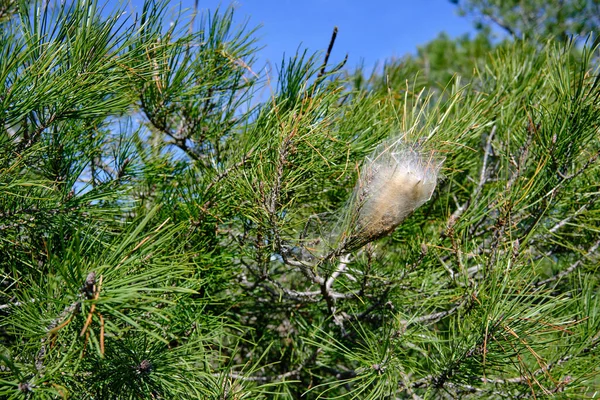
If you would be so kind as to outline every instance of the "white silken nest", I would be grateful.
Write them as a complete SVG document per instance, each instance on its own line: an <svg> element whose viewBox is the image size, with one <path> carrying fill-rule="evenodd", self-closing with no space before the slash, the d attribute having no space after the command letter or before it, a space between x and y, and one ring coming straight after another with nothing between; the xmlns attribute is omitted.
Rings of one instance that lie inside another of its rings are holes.
<svg viewBox="0 0 600 400"><path fill-rule="evenodd" d="M343 242L347 250L355 249L390 233L417 208L429 200L434 192L438 179L442 161L436 157L433 152L425 152L420 150L417 145L411 145L397 139L391 143L387 142L379 146L371 157L367 157L354 190L354 194L350 208L351 217L349 221L350 225L349 234Z"/></svg>

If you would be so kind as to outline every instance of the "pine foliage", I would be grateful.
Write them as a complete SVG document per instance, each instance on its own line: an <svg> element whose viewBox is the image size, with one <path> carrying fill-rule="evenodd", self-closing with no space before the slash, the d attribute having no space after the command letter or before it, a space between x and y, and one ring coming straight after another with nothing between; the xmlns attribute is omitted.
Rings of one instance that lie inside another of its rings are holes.
<svg viewBox="0 0 600 400"><path fill-rule="evenodd" d="M281 62L275 76L266 76L253 65L257 47L253 28L233 25L233 9L201 14L172 12L165 4L148 0L138 14L128 15L93 1L12 3L0 21L0 393L3 398L166 398L247 399L274 398L447 398L590 397L598 390L600 315L598 267L600 81L595 47L589 45L506 43L474 61L465 80L454 76L447 85L424 85L415 70L358 80L341 72L344 65L324 65L322 55L303 52ZM405 173L419 172L427 184L415 210L372 236L366 210L387 194L391 187L369 184L381 170L389 177L395 161Z"/></svg>

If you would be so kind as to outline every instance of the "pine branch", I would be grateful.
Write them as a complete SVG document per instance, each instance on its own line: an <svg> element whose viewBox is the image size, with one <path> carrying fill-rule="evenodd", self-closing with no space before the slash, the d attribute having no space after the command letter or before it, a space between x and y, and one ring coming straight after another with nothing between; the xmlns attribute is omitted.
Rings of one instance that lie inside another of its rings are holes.
<svg viewBox="0 0 600 400"><path fill-rule="evenodd" d="M595 241L582 257L573 263L567 268L559 273L547 279L536 282L534 286L538 287L546 285L549 283L557 281L570 274L574 271L581 266L585 259L589 259L593 256L600 245L600 240Z"/></svg>

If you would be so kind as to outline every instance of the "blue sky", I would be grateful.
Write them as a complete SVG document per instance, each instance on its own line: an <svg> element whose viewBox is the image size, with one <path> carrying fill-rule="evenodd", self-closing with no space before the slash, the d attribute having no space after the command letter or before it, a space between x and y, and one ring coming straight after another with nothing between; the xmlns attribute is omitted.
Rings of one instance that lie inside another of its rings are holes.
<svg viewBox="0 0 600 400"><path fill-rule="evenodd" d="M238 0L233 2L236 12L236 19L241 23L248 17L250 26L261 25L258 35L260 45L264 47L259 54L259 65L267 61L279 64L284 53L292 56L300 44L312 51L326 51L334 25L339 27L339 32L330 62L335 63L341 61L347 52L349 56L348 67L357 66L362 60L368 69L386 58L397 57L416 51L417 46L427 43L443 31L454 37L469 32L474 33L472 22L467 18L456 15L456 7L446 0L288 0ZM207 0L199 0L199 8L213 10L220 5L222 9L231 3L229 1ZM182 0L183 8L193 8L195 0ZM132 0L134 7L142 3L142 0Z"/></svg>

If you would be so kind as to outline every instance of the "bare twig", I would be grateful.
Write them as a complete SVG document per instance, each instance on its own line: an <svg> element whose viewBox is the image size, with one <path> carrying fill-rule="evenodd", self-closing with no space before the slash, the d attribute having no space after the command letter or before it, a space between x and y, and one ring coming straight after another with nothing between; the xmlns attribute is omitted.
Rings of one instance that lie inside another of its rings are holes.
<svg viewBox="0 0 600 400"><path fill-rule="evenodd" d="M174 132L169 128L164 120L160 120L152 112L150 107L146 103L144 96L140 96L141 105L144 112L149 121L155 129L172 139L172 142L167 142L166 144L175 146L179 148L189 157L194 161L200 161L201 159L200 155L187 145L187 140L190 140L188 136L183 134L183 128L184 124L183 120L177 133Z"/></svg>
<svg viewBox="0 0 600 400"><path fill-rule="evenodd" d="M588 258L597 250L600 245L600 240L598 240L590 247L584 256L573 263L566 269L555 275L547 279L538 282L533 285L537 287L545 285L551 282L556 281L571 273L581 265L584 259Z"/></svg>
<svg viewBox="0 0 600 400"><path fill-rule="evenodd" d="M404 326L404 330L405 329L414 324L418 323L435 322L452 314L453 314L466 304L467 304L469 297L465 297L462 301L456 304L448 310L434 313L413 318L406 320L401 320L400 323Z"/></svg>
<svg viewBox="0 0 600 400"><path fill-rule="evenodd" d="M215 177L207 186L203 192L207 193L218 183L229 175L233 171L247 163L253 151L251 150L243 156L242 160L226 169Z"/></svg>
<svg viewBox="0 0 600 400"><path fill-rule="evenodd" d="M21 306L25 304L25 302L16 301L14 302L5 304L1 304L0 306L0 310L7 309L13 307L17 307ZM33 299L29 299L29 302L33 303L37 301L36 300L32 298Z"/></svg>
<svg viewBox="0 0 600 400"><path fill-rule="evenodd" d="M342 256L341 255L340 261L338 265L338 267L327 280L325 283L326 288L329 292L335 280L338 277L342 274L346 272L348 263L350 262L350 254L346 254Z"/></svg>
<svg viewBox="0 0 600 400"><path fill-rule="evenodd" d="M600 149L589 159L586 162L580 169L569 175L565 175L557 171L561 179L557 184L542 197L542 201L549 197L552 198L555 196L559 189L561 189L564 184L575 178L580 175L588 169L590 165L594 163L600 156Z"/></svg>
<svg viewBox="0 0 600 400"><path fill-rule="evenodd" d="M337 36L338 31L338 27L336 25L333 30L329 45L325 56L324 62L320 71L317 77L318 78L319 78L325 74L325 70L332 50Z"/></svg>
<svg viewBox="0 0 600 400"><path fill-rule="evenodd" d="M326 302L328 309L329 313L332 317L335 324L341 328L344 333L345 331L343 324L344 316L337 315L336 300L337 298L334 293L331 288L336 278L346 271L350 258L350 254L343 254L340 258L337 268L328 279L321 284L321 292Z"/></svg>
<svg viewBox="0 0 600 400"><path fill-rule="evenodd" d="M575 213L571 214L564 219L560 221L551 228L551 229L547 232L551 234L556 232L557 231L569 222L587 208L585 204L584 206L580 207Z"/></svg>
<svg viewBox="0 0 600 400"><path fill-rule="evenodd" d="M227 377L243 381L266 382L276 382L283 381L289 378L298 376L305 366L315 361L317 356L322 352L322 348L317 348L310 357L308 357L304 360L294 369L290 371L274 376L247 376L241 373L234 372L230 372L226 374ZM221 377L223 374L212 374L216 377Z"/></svg>
<svg viewBox="0 0 600 400"><path fill-rule="evenodd" d="M242 274L239 281L247 288L252 289L260 287L266 290L274 297L278 298L282 296L290 300L309 302L318 302L322 300L322 290L306 291L299 291L290 289L268 276L258 277L256 282L250 282L246 276ZM354 291L346 293L341 293L331 290L330 289L329 294L333 299L347 299L359 297L360 293ZM322 283L322 278L319 277Z"/></svg>
<svg viewBox="0 0 600 400"><path fill-rule="evenodd" d="M480 176L479 181L477 185L473 191L469 199L462 205L457 208L451 216L450 219L455 221L459 219L460 217L479 196L484 186L488 179L487 171L489 158L492 152L492 146L491 144L496 132L496 125L494 125L486 141L482 165L480 172Z"/></svg>
<svg viewBox="0 0 600 400"><path fill-rule="evenodd" d="M324 278L320 276L315 272L316 266L312 264L303 262L302 261L294 260L288 257L282 255L283 259L285 263L291 266L297 267L309 280L316 284L321 285L325 282Z"/></svg>
<svg viewBox="0 0 600 400"><path fill-rule="evenodd" d="M598 150L591 158L587 160L585 164L578 170L569 175L565 175L560 172L560 170L556 171L563 180L567 181L572 179L578 176L583 173L586 169L600 157L600 150Z"/></svg>
<svg viewBox="0 0 600 400"><path fill-rule="evenodd" d="M440 257L438 257L438 259L440 263L444 268L449 273L451 280L454 280L456 275L456 272Z"/></svg>

